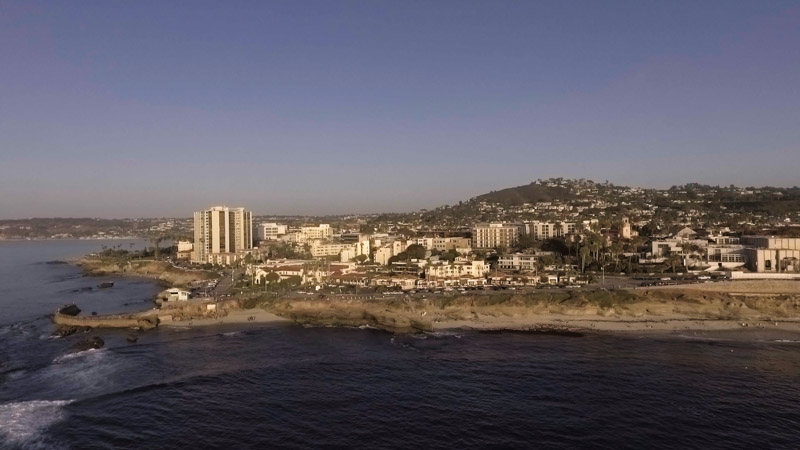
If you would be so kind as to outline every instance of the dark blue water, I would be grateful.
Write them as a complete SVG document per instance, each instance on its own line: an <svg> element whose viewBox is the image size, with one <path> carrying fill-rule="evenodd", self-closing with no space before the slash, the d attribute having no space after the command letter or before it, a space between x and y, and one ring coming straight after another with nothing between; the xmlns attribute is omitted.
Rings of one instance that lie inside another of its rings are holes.
<svg viewBox="0 0 800 450"><path fill-rule="evenodd" d="M690 339L678 336L651 337L592 335L579 338L539 335L460 333L397 336L370 330L300 328L288 325L161 329L143 334L137 344L126 343L123 332L102 332L107 348L71 354L69 348L79 337L48 339L46 320L30 320L0 329L0 447L15 448L353 448L800 448L800 344L789 342L758 342ZM47 280L68 268L33 264L36 275ZM130 303L122 298L150 295L134 283L119 290L132 292L109 302ZM28 312L31 319L50 310L52 305L37 305ZM51 295L62 295L58 285L72 281L55 281Z"/></svg>

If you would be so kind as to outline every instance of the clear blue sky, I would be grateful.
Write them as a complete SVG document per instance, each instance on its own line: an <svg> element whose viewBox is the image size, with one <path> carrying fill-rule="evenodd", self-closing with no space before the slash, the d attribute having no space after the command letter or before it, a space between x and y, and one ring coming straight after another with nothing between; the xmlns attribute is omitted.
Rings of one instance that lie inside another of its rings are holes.
<svg viewBox="0 0 800 450"><path fill-rule="evenodd" d="M800 185L800 4L796 1L362 1L101 1L45 2L0 0L0 218L43 216L184 216L212 204L244 205L258 213L289 214L406 211L456 202L488 191L553 176L589 178L639 186L665 187L686 182L750 185Z"/></svg>

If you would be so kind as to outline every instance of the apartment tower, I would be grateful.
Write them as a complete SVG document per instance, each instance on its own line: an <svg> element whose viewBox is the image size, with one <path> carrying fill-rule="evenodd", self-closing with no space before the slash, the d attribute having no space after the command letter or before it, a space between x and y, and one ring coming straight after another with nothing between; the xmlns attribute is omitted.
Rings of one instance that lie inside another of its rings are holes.
<svg viewBox="0 0 800 450"><path fill-rule="evenodd" d="M234 254L253 248L253 238L252 213L242 208L230 208L223 206L216 206L207 210L194 213L194 248L191 261L201 263L211 262L215 260L214 255L227 254Z"/></svg>

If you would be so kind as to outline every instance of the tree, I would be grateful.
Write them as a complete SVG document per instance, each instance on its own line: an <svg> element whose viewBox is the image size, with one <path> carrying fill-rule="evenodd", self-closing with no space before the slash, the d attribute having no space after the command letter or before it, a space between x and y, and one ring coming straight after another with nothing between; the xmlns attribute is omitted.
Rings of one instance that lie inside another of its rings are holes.
<svg viewBox="0 0 800 450"><path fill-rule="evenodd" d="M445 252L441 253L440 258L449 262L454 262L456 258L460 255L455 249L452 249Z"/></svg>
<svg viewBox="0 0 800 450"><path fill-rule="evenodd" d="M424 259L426 255L426 249L422 245L416 244L412 244L407 247L404 253L406 254L408 259Z"/></svg>
<svg viewBox="0 0 800 450"><path fill-rule="evenodd" d="M587 246L581 246L579 251L581 262L581 272L584 273L587 260L588 260L591 254L591 249Z"/></svg>
<svg viewBox="0 0 800 450"><path fill-rule="evenodd" d="M362 254L357 256L354 259L357 263L362 264L368 259L367 255Z"/></svg>
<svg viewBox="0 0 800 450"><path fill-rule="evenodd" d="M681 255L677 254L671 254L667 259L666 261L667 265L671 266L673 274L674 273L676 272L676 266L680 265L682 268L683 264L683 258Z"/></svg>
<svg viewBox="0 0 800 450"><path fill-rule="evenodd" d="M275 272L269 272L269 273L265 275L263 279L265 283L270 283L270 284L279 282L281 279L280 275Z"/></svg>

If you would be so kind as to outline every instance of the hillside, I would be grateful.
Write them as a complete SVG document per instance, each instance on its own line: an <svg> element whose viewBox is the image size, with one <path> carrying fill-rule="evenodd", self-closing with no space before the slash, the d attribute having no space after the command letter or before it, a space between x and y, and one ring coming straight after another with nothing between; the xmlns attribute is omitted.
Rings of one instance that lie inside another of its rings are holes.
<svg viewBox="0 0 800 450"><path fill-rule="evenodd" d="M533 182L527 185L508 188L481 195L474 199L480 202L495 203L510 205L519 205L527 203L550 202L556 200L565 201L573 198L575 194L567 188L559 186L548 186Z"/></svg>

